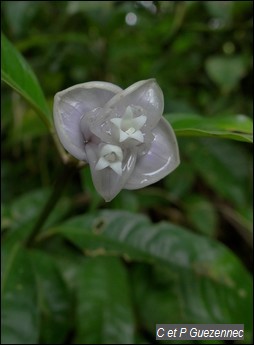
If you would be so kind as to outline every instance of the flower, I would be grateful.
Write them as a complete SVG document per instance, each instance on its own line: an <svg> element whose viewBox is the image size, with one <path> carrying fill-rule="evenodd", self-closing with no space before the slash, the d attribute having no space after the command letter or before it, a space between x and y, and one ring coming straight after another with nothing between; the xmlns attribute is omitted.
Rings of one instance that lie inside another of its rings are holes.
<svg viewBox="0 0 254 345"><path fill-rule="evenodd" d="M98 81L79 84L57 93L54 99L54 121L57 133L62 144L67 151L76 158L89 163L91 170L93 182L97 191L103 196L106 201L110 201L123 189L138 189L159 181L171 172L179 165L180 161L177 141L173 130L169 123L162 117L164 102L163 94L159 86L153 78L148 80L140 81L123 90L119 87L111 83Z"/></svg>
<svg viewBox="0 0 254 345"><path fill-rule="evenodd" d="M127 106L127 107L124 114L122 118L117 117L110 120L116 127L117 129L117 134L116 136L120 143L124 142L126 140L130 139L134 139L138 142L143 143L144 141L144 137L141 131L140 130L146 122L147 118L145 115L141 115L135 118L134 119L133 109L131 106Z"/></svg>
<svg viewBox="0 0 254 345"><path fill-rule="evenodd" d="M99 158L99 159L95 167L95 170L101 170L106 168L109 167L119 175L122 175L122 164L123 154L122 150L119 146L107 144L104 144L100 151Z"/></svg>

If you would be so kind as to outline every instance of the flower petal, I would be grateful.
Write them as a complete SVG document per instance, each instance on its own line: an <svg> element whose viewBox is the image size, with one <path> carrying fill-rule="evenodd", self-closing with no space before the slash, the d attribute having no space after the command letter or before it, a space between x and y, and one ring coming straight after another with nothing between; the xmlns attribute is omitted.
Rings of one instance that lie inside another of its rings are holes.
<svg viewBox="0 0 254 345"><path fill-rule="evenodd" d="M121 176L122 174L122 164L119 160L118 162L111 163L110 166L117 174Z"/></svg>
<svg viewBox="0 0 254 345"><path fill-rule="evenodd" d="M120 130L119 142L121 143L130 137L129 136L129 135L124 132L125 131Z"/></svg>
<svg viewBox="0 0 254 345"><path fill-rule="evenodd" d="M138 117L133 119L133 125L136 127L134 128L138 130L141 129L143 127L147 120L147 117L143 115L142 115Z"/></svg>
<svg viewBox="0 0 254 345"><path fill-rule="evenodd" d="M109 162L103 157L101 157L98 161L95 167L95 170L101 170L109 166Z"/></svg>
<svg viewBox="0 0 254 345"><path fill-rule="evenodd" d="M154 136L154 139L149 150L146 154L142 156L137 158L136 165L134 169L132 174L123 189L136 189L145 187L158 181L167 175L175 169L179 165L180 161L178 146L176 139L175 134L172 128L166 120L163 117L156 128L152 132Z"/></svg>
<svg viewBox="0 0 254 345"><path fill-rule="evenodd" d="M92 141L92 142L96 141L96 136L101 141L112 144L118 144L118 139L116 142L114 134L112 137L113 131L116 135L119 134L119 128L111 123L110 118L111 114L109 109L100 108L96 108L91 111L86 113L81 119L80 123L80 127L86 141L88 142Z"/></svg>
<svg viewBox="0 0 254 345"><path fill-rule="evenodd" d="M132 120L133 118L133 114L132 110L130 106L127 106L125 113L123 116L124 119L128 121L128 120Z"/></svg>
<svg viewBox="0 0 254 345"><path fill-rule="evenodd" d="M121 91L121 88L113 84L105 82L89 82L87 83L81 84L71 87L56 94L54 100L54 120L57 133L64 148L71 154L78 159L82 160L86 160L84 139L80 127L80 119L86 113L98 107L102 107L116 94Z"/></svg>
<svg viewBox="0 0 254 345"><path fill-rule="evenodd" d="M114 118L110 120L116 127L120 128L122 121L122 119L118 118Z"/></svg>
<svg viewBox="0 0 254 345"><path fill-rule="evenodd" d="M123 115L130 105L139 106L144 109L145 113L139 115L143 115L147 116L147 120L145 126L147 126L151 129L154 128L159 121L162 115L164 107L164 99L162 91L155 79L151 79L147 80L141 81L131 85L131 86L115 95L104 107L111 108L115 108L116 112Z"/></svg>
<svg viewBox="0 0 254 345"><path fill-rule="evenodd" d="M104 156L104 155L111 154L109 153L113 152L117 155L118 159L120 159L122 162L123 156L123 154L121 148L115 145L114 145L107 144L103 146L100 152L100 154Z"/></svg>
<svg viewBox="0 0 254 345"><path fill-rule="evenodd" d="M130 135L130 138L132 138L140 142L141 143L145 142L144 141L144 137L141 131L139 130Z"/></svg>
<svg viewBox="0 0 254 345"><path fill-rule="evenodd" d="M125 184L127 180L131 174L134 168L136 160L136 152L125 152L122 164L122 175L119 174L112 169L116 170L120 167L107 167L102 170L97 170L95 169L99 156L99 149L97 144L90 143L86 145L86 152L88 161L90 165L91 172L94 185L98 193L108 202L112 200L121 190Z"/></svg>

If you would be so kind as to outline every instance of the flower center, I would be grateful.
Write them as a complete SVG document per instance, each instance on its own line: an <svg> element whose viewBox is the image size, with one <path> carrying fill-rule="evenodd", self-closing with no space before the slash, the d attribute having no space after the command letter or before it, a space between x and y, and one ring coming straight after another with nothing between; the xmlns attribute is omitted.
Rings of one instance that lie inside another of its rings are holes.
<svg viewBox="0 0 254 345"><path fill-rule="evenodd" d="M130 135L134 133L135 133L136 129L134 127L130 127L129 129L125 131L126 133Z"/></svg>
<svg viewBox="0 0 254 345"><path fill-rule="evenodd" d="M107 154L103 157L110 163L112 163L116 161L117 160L117 156L115 152L112 152Z"/></svg>
<svg viewBox="0 0 254 345"><path fill-rule="evenodd" d="M128 106L126 109L124 114L122 118L114 118L109 121L114 124L115 128L115 135L116 137L119 141L121 143L129 139L133 139L136 140L136 145L144 142L144 134L141 130L141 129L144 125L146 122L147 118L146 116L142 114L142 108L138 110L141 115L137 116L135 107Z"/></svg>
<svg viewBox="0 0 254 345"><path fill-rule="evenodd" d="M101 149L100 151L99 158L95 167L95 170L100 171L98 170L102 170L106 168L110 168L117 174L121 176L123 171L122 166L123 154L122 149L118 146L109 144L105 144Z"/></svg>

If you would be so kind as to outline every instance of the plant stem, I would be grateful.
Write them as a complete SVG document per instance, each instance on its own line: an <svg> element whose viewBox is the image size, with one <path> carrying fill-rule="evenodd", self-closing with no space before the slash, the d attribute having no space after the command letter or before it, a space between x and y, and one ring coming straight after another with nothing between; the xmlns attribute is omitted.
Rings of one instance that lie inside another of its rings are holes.
<svg viewBox="0 0 254 345"><path fill-rule="evenodd" d="M37 221L35 224L31 233L26 241L27 246L31 246L34 241L35 238L41 230L45 222L50 214L52 210L56 205L61 196L65 186L70 178L77 169L77 165L67 165L62 168L63 169L64 169L62 173L57 179L55 183L53 191L39 216Z"/></svg>
<svg viewBox="0 0 254 345"><path fill-rule="evenodd" d="M175 14L172 25L171 29L168 36L164 42L163 44L163 48L168 51L170 47L177 36L184 22L185 17L187 13L187 6L185 2L177 2L176 5Z"/></svg>

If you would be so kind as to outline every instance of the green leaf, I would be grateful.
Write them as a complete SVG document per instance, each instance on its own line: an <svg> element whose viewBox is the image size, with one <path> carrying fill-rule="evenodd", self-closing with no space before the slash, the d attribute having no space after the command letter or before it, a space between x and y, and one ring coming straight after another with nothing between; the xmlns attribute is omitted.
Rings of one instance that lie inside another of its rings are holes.
<svg viewBox="0 0 254 345"><path fill-rule="evenodd" d="M211 56L206 62L206 70L210 78L220 87L221 87L222 91L227 92L231 91L238 83L243 76L245 75L246 71L246 67L245 62L242 56L234 56L230 57L220 56Z"/></svg>
<svg viewBox="0 0 254 345"><path fill-rule="evenodd" d="M139 260L169 267L175 275L185 277L189 279L184 286L188 288L190 281L194 285L189 288L195 289L198 279L202 279L203 289L210 289L219 295L213 299L218 305L223 302L222 296L227 295L229 299L227 303L232 304L234 299L238 298L238 302L248 307L243 317L246 322L246 328L250 328L251 310L251 279L245 268L232 252L223 245L214 240L190 232L183 228L170 223L163 222L152 226L146 217L126 212L108 211L102 211L95 216L91 215L76 217L52 230L47 234L60 233L82 250L89 253L106 253L122 255L125 259ZM211 308L208 304L202 308Z"/></svg>
<svg viewBox="0 0 254 345"><path fill-rule="evenodd" d="M136 194L138 198L139 206L140 204L143 209L156 209L157 207L168 206L168 204L171 200L170 197L170 193L165 191L160 188L151 186L147 187L149 188L144 188L136 191Z"/></svg>
<svg viewBox="0 0 254 345"><path fill-rule="evenodd" d="M179 268L190 269L208 275L211 279L220 280L222 284L229 280L229 276L234 272L234 267L216 267L217 260L232 258L235 256L222 245L211 239L198 235L194 234L179 226L166 222L162 222L156 225L151 225L150 221L144 216L122 211L104 210L95 215L77 216L45 232L44 236L60 233L69 239L82 250L96 250L102 247L107 251L117 254L119 253L137 259L141 259L150 262L162 263L172 265ZM207 265L212 270L203 272L203 268ZM235 267L242 267L236 258ZM202 252L198 248L203 248ZM195 267L190 266L195 263Z"/></svg>
<svg viewBox="0 0 254 345"><path fill-rule="evenodd" d="M38 300L36 290L36 283L34 273L31 264L29 260L28 253L17 245L11 247L5 243L2 249L2 285L1 289L2 305L2 329L1 344L37 344L39 335Z"/></svg>
<svg viewBox="0 0 254 345"><path fill-rule="evenodd" d="M249 206L238 209L233 216L234 221L235 220L250 233L253 234L253 207L254 206L250 205Z"/></svg>
<svg viewBox="0 0 254 345"><path fill-rule="evenodd" d="M218 222L218 215L213 204L206 198L204 196L192 194L192 195L188 197L183 200L185 212L186 212L186 216L189 222L194 228L196 230L205 235L209 236L214 237L216 233Z"/></svg>
<svg viewBox="0 0 254 345"><path fill-rule="evenodd" d="M78 282L77 275L78 277L78 272L81 266L85 259L84 255L78 251L76 247L70 246L68 242L62 237L55 237L48 241L44 241L40 248L48 253L54 261L64 280L67 285L68 289L72 295L72 299L75 304L76 300L76 293Z"/></svg>
<svg viewBox="0 0 254 345"><path fill-rule="evenodd" d="M41 313L40 342L44 344L59 344L64 343L72 325L71 318L71 301L70 294L62 277L53 259L47 254L40 251L32 251L30 254L30 259L34 267L37 280L37 284Z"/></svg>
<svg viewBox="0 0 254 345"><path fill-rule="evenodd" d="M50 129L52 121L50 112L47 103L37 79L31 68L23 57L2 33L1 38L1 56L2 60L1 67L1 79L5 82L16 91L24 97L40 116L46 125Z"/></svg>
<svg viewBox="0 0 254 345"><path fill-rule="evenodd" d="M182 114L177 114L164 115L172 126L175 131L177 136L194 136L222 138L230 139L240 141L248 142L253 143L253 124L252 120L248 117L244 115L226 116L215 116L210 118L204 117L198 115L186 114Z"/></svg>
<svg viewBox="0 0 254 345"><path fill-rule="evenodd" d="M181 272L177 275L165 268L147 266L135 266L132 272L132 278L136 308L139 313L139 319L144 328L153 335L154 333L154 324L159 323L238 323L249 323L249 307L243 301L237 291L223 286L218 289L217 285L206 277L193 275L191 272ZM245 326L245 337L247 341L247 329Z"/></svg>
<svg viewBox="0 0 254 345"><path fill-rule="evenodd" d="M45 203L51 192L47 189L39 189L37 190L33 190L19 196L19 197L15 198L13 202L9 206L13 228L19 227L22 224L37 217L41 209Z"/></svg>
<svg viewBox="0 0 254 345"><path fill-rule="evenodd" d="M110 206L111 207L109 208L121 210L120 209L132 212L137 212L139 208L139 204L138 197L135 192L128 190L123 190L111 201Z"/></svg>
<svg viewBox="0 0 254 345"><path fill-rule="evenodd" d="M103 201L102 197L98 194L95 188L93 183L90 169L81 169L80 171L80 175L84 191L88 198L89 202L89 210L92 211L96 210L101 202Z"/></svg>
<svg viewBox="0 0 254 345"><path fill-rule="evenodd" d="M204 4L207 9L209 13L212 18L215 18L221 22L225 25L227 23L231 20L233 7L234 3L233 1L225 1L221 2L213 1L204 1Z"/></svg>
<svg viewBox="0 0 254 345"><path fill-rule="evenodd" d="M23 241L28 237L32 230L34 225L38 218L41 211L48 199L50 195L50 189L39 189L37 190L33 190L29 192L22 195L14 200L12 204L8 205L5 205L5 213L6 215L4 219L6 224L8 225L8 231L6 235L10 241L12 237L12 241ZM46 221L44 225L45 228L54 224L61 219L67 213L70 208L70 202L66 197L61 198L56 206Z"/></svg>
<svg viewBox="0 0 254 345"><path fill-rule="evenodd" d="M77 342L81 344L130 344L134 343L134 321L131 308L130 295L126 273L124 268L120 261L116 258L110 257L98 257L88 259L81 268L79 278L78 307Z"/></svg>
<svg viewBox="0 0 254 345"><path fill-rule="evenodd" d="M250 183L250 158L244 147L240 146L233 142L208 139L198 139L194 141L186 140L181 140L181 145L182 151L189 159L196 172L198 173L207 184L212 189L220 196L236 206L237 207L244 207L248 206L251 200L251 196L248 186Z"/></svg>
<svg viewBox="0 0 254 345"><path fill-rule="evenodd" d="M232 208L227 205L220 205L220 211L224 218L237 230L239 234L245 241L248 246L253 247L253 207L251 204L249 205L236 210Z"/></svg>
<svg viewBox="0 0 254 345"><path fill-rule="evenodd" d="M165 177L163 181L168 191L171 198L175 200L179 200L186 195L190 193L195 182L195 172L192 166L189 162L183 161L181 161L181 163L177 168L177 169L170 174ZM165 191L162 192L165 193Z"/></svg>
<svg viewBox="0 0 254 345"><path fill-rule="evenodd" d="M41 121L39 117L35 116L35 111L31 108L30 108L25 111L24 116L20 118L20 122L18 127L13 126L12 131L9 137L8 144L12 147L19 146L23 144L24 142L28 142L34 140L38 138L44 138L48 135L48 131L46 127L41 125Z"/></svg>
<svg viewBox="0 0 254 345"><path fill-rule="evenodd" d="M36 13L42 5L40 2L33 3L32 7L29 1L8 1L2 3L2 10L4 13L10 27L10 31L15 37L25 35L26 37L26 30L29 30L29 24L31 23L31 19Z"/></svg>

